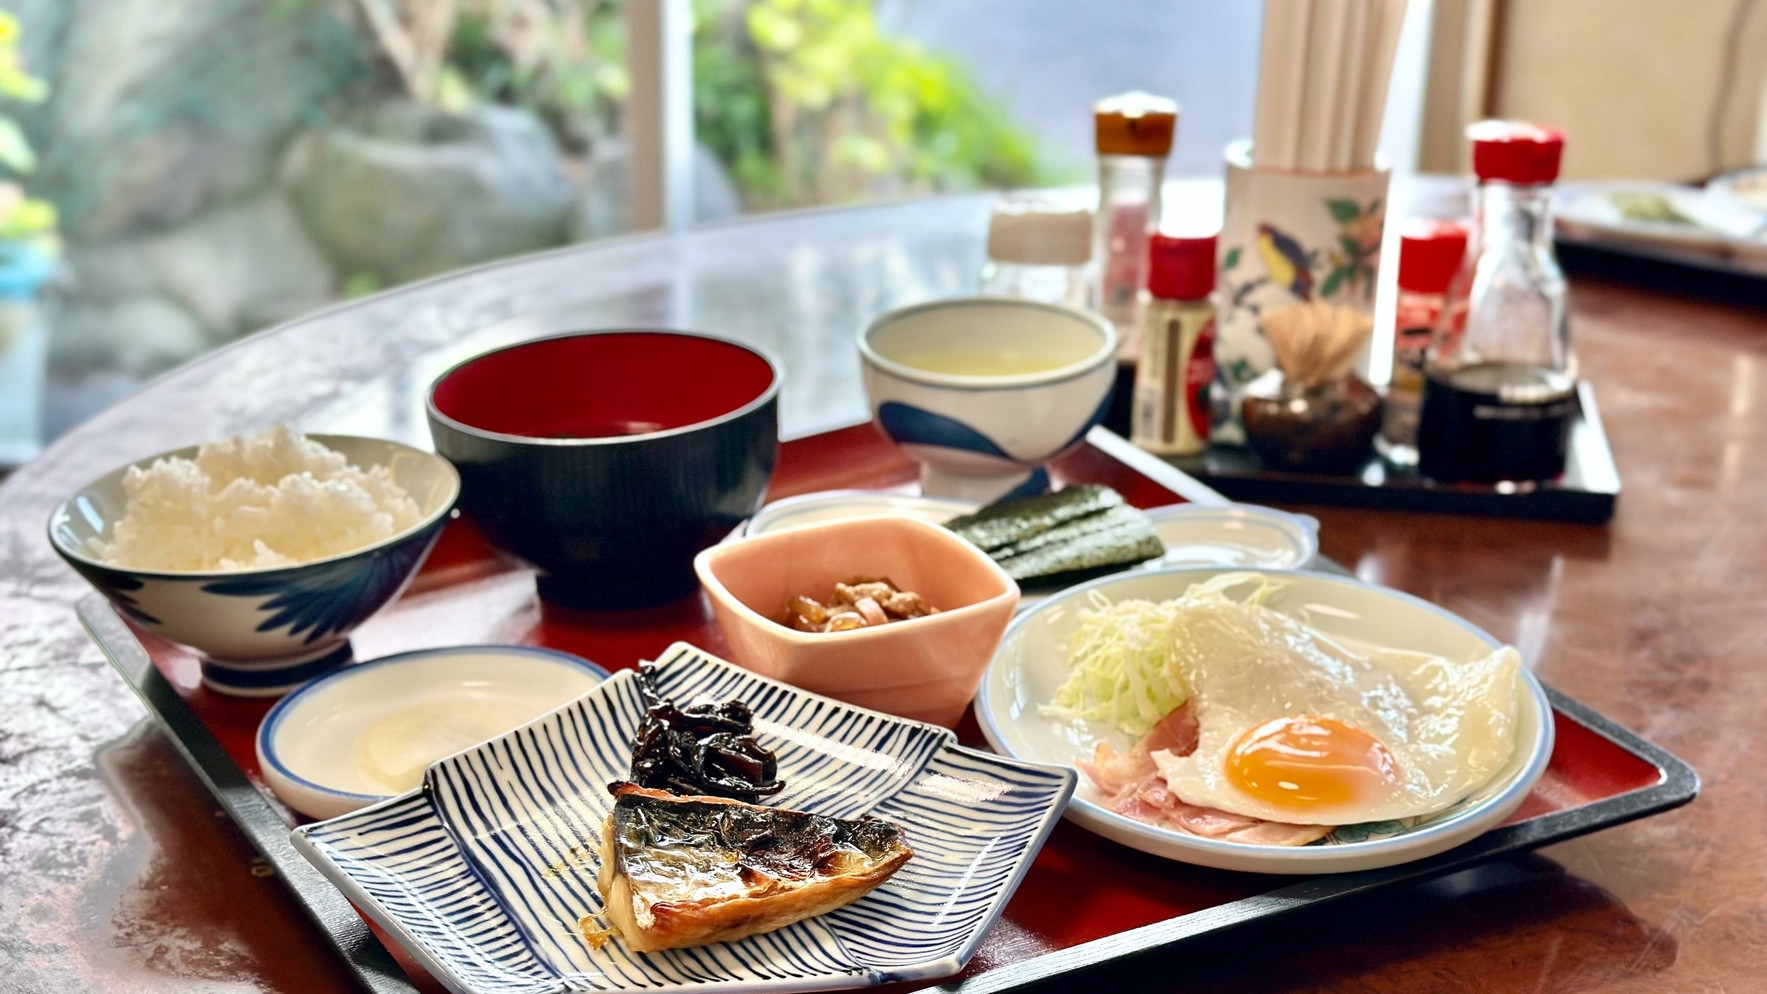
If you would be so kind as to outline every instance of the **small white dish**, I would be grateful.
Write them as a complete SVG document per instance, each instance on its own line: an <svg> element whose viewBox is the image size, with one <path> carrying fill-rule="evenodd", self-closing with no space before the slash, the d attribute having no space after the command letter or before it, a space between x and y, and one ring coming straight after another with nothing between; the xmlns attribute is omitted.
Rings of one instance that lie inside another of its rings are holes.
<svg viewBox="0 0 1767 994"><path fill-rule="evenodd" d="M261 773L279 799L301 814L320 819L346 814L417 787L429 763L502 734L580 697L609 676L605 670L576 656L547 649L521 646L469 646L412 651L347 667L312 682L281 700L263 719L255 741Z"/></svg>
<svg viewBox="0 0 1767 994"><path fill-rule="evenodd" d="M875 815L900 825L914 854L901 871L859 901L832 912L734 942L648 953L632 953L619 938L592 949L576 931L578 919L600 911L598 834L613 804L605 785L629 775L632 738L646 710L636 672L623 671L551 715L431 766L424 788L362 811L295 830L291 842L342 892L450 990L462 994L690 988L727 994L823 990L936 980L960 971L1001 913L1061 814L1076 781L1073 769L1032 764L958 746L949 730L854 707L740 669L682 642L659 655L657 689L670 700L741 699L752 705L761 741L776 752L785 789L771 804L838 817Z"/></svg>
<svg viewBox="0 0 1767 994"><path fill-rule="evenodd" d="M1200 838L1137 821L1104 808L1093 785L1083 777L1065 816L1087 830L1136 849L1187 863L1245 872L1307 874L1359 871L1403 863L1440 853L1496 827L1520 805L1546 768L1554 743L1552 711L1538 680L1524 670L1518 696L1516 748L1508 763L1483 787L1449 810L1420 819L1339 828L1323 842L1295 848L1261 846ZM1229 571L1216 569L1135 570L1071 588L1020 614L1009 627L978 691L975 708L984 736L1003 755L1045 763L1071 763L1102 739L1125 751L1130 739L1113 729L1102 730L1039 714L1038 705L1048 701L1068 674L1066 644L1091 598L1166 600L1180 595L1192 584ZM1428 652L1453 660L1473 660L1499 647L1500 641L1446 610L1412 596L1339 575L1309 572L1276 572L1282 586L1267 603L1342 641Z"/></svg>
<svg viewBox="0 0 1767 994"><path fill-rule="evenodd" d="M1306 568L1318 554L1318 519L1251 504L1208 505L1180 504L1148 510L1148 515L1167 550L1165 555L1148 563L1153 567L1198 567L1253 568L1292 570Z"/></svg>
<svg viewBox="0 0 1767 994"><path fill-rule="evenodd" d="M741 532L744 537L751 537L775 530L880 515L907 516L933 524L940 524L979 509L981 505L976 501L862 490L838 490L812 493L774 501L761 508L747 523Z"/></svg>
<svg viewBox="0 0 1767 994"><path fill-rule="evenodd" d="M1317 556L1319 523L1315 518L1251 504L1212 505L1181 503L1146 510L1167 551L1164 556L1148 561L1147 566L1206 566L1287 569L1303 569ZM981 508L975 501L863 490L839 490L811 493L767 503L732 539L754 536L786 528L880 515L899 515L938 525Z"/></svg>

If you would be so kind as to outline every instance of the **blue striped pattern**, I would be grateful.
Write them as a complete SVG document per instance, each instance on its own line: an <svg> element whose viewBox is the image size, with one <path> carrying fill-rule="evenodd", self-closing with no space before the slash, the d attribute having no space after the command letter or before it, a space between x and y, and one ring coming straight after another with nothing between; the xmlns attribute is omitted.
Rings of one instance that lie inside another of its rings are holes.
<svg viewBox="0 0 1767 994"><path fill-rule="evenodd" d="M663 654L658 684L665 695L683 702L699 697L744 699L755 710L759 737L778 754L787 789L771 803L841 817L873 813L901 825L916 855L895 877L860 902L828 915L734 943L648 954L629 953L617 939L593 951L577 936L575 921L598 911L599 831L613 803L605 784L625 776L643 704L635 673L619 673L571 706L430 769L425 791L296 832L297 844L328 875L457 991L493 994L701 985L727 991L827 989L944 976L959 970L1000 911L1065 805L1075 783L1073 771L1023 763L957 747L948 731L862 710L756 676L680 643Z"/></svg>
<svg viewBox="0 0 1767 994"><path fill-rule="evenodd" d="M384 803L295 831L293 838L297 848L362 908L454 991L511 994L561 990L557 972L536 957L520 931L490 894L477 885L472 871L423 792L414 792Z"/></svg>

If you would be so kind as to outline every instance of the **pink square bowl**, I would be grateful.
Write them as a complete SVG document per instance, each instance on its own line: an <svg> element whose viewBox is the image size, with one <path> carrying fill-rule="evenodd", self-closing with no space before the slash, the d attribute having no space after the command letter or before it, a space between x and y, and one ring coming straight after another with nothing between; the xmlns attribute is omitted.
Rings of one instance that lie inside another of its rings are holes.
<svg viewBox="0 0 1767 994"><path fill-rule="evenodd" d="M1018 584L979 549L939 526L904 517L879 516L781 530L709 548L696 557L695 566L735 663L751 671L859 706L954 728L969 704L1019 600ZM877 627L823 634L801 632L774 621L794 594L827 600L837 582L885 577L902 589L917 592L940 613Z"/></svg>

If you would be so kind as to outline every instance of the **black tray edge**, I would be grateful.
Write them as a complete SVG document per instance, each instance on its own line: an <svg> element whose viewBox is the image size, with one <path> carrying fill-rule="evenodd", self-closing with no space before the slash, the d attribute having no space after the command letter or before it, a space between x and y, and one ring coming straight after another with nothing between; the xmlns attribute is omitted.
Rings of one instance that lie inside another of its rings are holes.
<svg viewBox="0 0 1767 994"><path fill-rule="evenodd" d="M1309 878L1263 894L1159 922L988 971L973 978L924 990L971 994L1018 990L1061 976L1067 980L1087 970L1109 966L1119 968L1142 957L1163 952L1187 940L1305 908L1394 885L1427 881L1491 859L1522 853L1679 807L1695 799L1700 787L1699 775L1689 764L1565 694L1545 686L1552 709L1656 767L1662 775L1657 784L1491 831L1457 848L1426 859L1377 870Z"/></svg>
<svg viewBox="0 0 1767 994"><path fill-rule="evenodd" d="M110 605L99 594L88 593L75 605L81 624L151 714L162 724L180 754L262 857L271 865L300 906L332 943L362 988L375 994L416 994L417 989L352 904L291 845L289 826L153 664L145 649Z"/></svg>

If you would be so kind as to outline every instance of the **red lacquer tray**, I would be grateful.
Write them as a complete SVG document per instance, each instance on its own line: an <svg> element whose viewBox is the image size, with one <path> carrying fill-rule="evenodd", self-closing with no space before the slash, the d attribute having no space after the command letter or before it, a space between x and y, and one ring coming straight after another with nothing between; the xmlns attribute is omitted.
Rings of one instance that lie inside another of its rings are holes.
<svg viewBox="0 0 1767 994"><path fill-rule="evenodd" d="M1125 848L1065 822L1058 827L964 973L947 983L969 993L1012 989L1064 974L1126 962L1201 935L1357 893L1443 874L1497 856L1516 853L1678 806L1697 794L1698 778L1686 764L1551 689L1558 738L1548 772L1509 822L1466 845L1430 859L1376 871L1311 878L1262 877L1187 866ZM443 989L393 944L382 945L353 907L288 844L288 829L297 819L271 797L259 778L254 748L255 729L272 702L223 697L201 688L194 656L125 622L96 594L79 605L82 619L114 664L173 735L185 757L333 940L367 989L384 992ZM529 571L496 555L465 519L452 522L405 596L358 631L353 640L358 660L430 646L487 643L535 643L577 653L610 669L631 666L681 639L721 655L724 643L700 595L651 610L600 614L558 609L537 600ZM913 490L916 469L866 423L784 443L769 498L833 489ZM1083 446L1051 467L1057 483L1107 483L1138 507L1221 499L1209 489L1099 429ZM972 718L958 732L966 744L983 745Z"/></svg>

